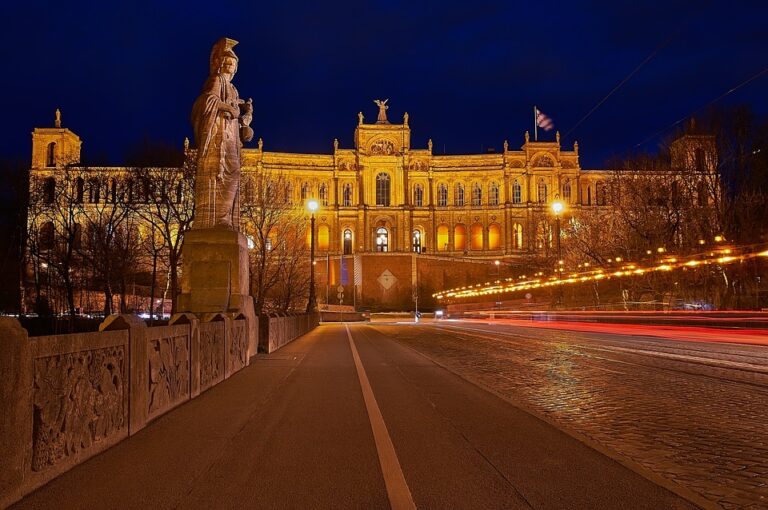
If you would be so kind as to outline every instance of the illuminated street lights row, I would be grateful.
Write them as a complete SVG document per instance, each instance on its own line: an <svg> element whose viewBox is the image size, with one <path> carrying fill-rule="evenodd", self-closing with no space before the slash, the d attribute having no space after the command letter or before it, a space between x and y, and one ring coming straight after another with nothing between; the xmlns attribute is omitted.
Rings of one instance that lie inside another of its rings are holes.
<svg viewBox="0 0 768 510"><path fill-rule="evenodd" d="M466 298L498 294L549 287L558 287L562 285L607 279L634 276L656 271L666 272L681 269L691 268L713 264L726 265L759 257L768 257L768 250L765 245L761 246L752 246L741 247L742 250L751 250L746 253L738 254L734 253L735 248L728 248L705 254L705 258L701 258L703 254L682 258L671 256L662 260L660 264L651 266L642 267L634 263L627 263L619 269L601 268L587 272L572 273L566 278L555 276L548 279L542 278L543 272L533 274L540 277L514 283L511 278L506 278L506 284L489 282L447 290L432 294L434 298L440 300L448 298ZM621 257L616 257L616 262L622 262Z"/></svg>

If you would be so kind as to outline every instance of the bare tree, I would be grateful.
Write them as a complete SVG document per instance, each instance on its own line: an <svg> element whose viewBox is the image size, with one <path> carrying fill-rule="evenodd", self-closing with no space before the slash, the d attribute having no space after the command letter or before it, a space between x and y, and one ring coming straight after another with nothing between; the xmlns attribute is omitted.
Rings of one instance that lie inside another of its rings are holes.
<svg viewBox="0 0 768 510"><path fill-rule="evenodd" d="M308 263L306 227L308 221L304 213L296 208L291 201L291 185L284 175L260 171L243 175L241 203L241 218L242 230L249 239L251 272L251 290L255 303L255 310L257 314L272 310L288 310L296 300L308 293Z"/></svg>

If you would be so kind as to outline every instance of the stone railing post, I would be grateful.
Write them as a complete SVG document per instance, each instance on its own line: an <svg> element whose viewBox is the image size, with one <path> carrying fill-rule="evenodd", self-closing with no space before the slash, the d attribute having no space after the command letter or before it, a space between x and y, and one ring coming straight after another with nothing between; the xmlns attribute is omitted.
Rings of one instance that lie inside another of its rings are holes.
<svg viewBox="0 0 768 510"><path fill-rule="evenodd" d="M27 332L16 319L8 317L0 317L0 393L0 508L5 508L20 497L19 491L24 481L25 467L31 454L32 436L32 364L29 341Z"/></svg>
<svg viewBox="0 0 768 510"><path fill-rule="evenodd" d="M182 325L189 324L190 346L190 398L194 398L200 394L200 361L201 357L200 352L200 339L199 320L193 313L176 313L170 318L169 325Z"/></svg>
<svg viewBox="0 0 768 510"><path fill-rule="evenodd" d="M129 436L134 434L146 426L148 418L149 378L149 365L147 349L146 331L147 326L138 316L127 314L109 315L99 326L99 331L129 330L129 405Z"/></svg>

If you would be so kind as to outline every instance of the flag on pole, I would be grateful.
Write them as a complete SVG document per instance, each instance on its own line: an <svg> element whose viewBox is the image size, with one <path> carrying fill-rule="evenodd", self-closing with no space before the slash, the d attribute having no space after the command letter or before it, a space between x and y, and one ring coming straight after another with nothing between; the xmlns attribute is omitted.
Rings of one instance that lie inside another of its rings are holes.
<svg viewBox="0 0 768 510"><path fill-rule="evenodd" d="M546 131L552 130L554 126L552 119L547 116L540 110L536 109L536 121L537 127L539 127Z"/></svg>

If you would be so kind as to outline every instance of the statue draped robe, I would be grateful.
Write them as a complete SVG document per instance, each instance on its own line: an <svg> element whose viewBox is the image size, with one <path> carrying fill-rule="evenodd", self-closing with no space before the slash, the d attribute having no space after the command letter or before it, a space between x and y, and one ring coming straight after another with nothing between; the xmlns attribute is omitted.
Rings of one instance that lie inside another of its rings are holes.
<svg viewBox="0 0 768 510"><path fill-rule="evenodd" d="M241 162L241 146L239 117L231 115L228 109L223 109L226 105L237 106L239 99L237 89L219 73L209 77L193 107L192 114L192 121L196 143L198 149L195 191L196 204L194 229L224 227L237 231L239 222L238 192Z"/></svg>

